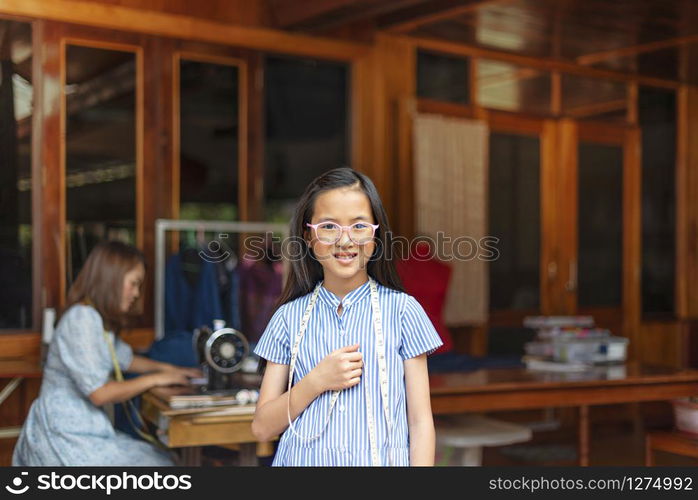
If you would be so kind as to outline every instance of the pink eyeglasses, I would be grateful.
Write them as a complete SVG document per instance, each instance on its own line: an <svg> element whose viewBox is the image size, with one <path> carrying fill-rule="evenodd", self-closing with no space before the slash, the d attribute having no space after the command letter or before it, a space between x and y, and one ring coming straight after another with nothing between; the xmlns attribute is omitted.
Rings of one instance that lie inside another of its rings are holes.
<svg viewBox="0 0 698 500"><path fill-rule="evenodd" d="M372 240L379 225L365 222L357 222L349 226L342 226L333 222L321 222L317 224L305 223L308 227L312 228L317 239L324 244L334 244L339 241L344 231L346 231L351 241L358 245L367 244Z"/></svg>

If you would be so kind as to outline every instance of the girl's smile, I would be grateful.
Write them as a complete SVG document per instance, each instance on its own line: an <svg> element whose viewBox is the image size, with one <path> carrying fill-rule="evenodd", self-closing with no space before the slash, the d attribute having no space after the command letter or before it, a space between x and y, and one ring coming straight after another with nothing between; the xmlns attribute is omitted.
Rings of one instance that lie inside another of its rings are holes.
<svg viewBox="0 0 698 500"><path fill-rule="evenodd" d="M358 252L337 252L332 255L339 261L340 264L345 265L349 264L358 256Z"/></svg>

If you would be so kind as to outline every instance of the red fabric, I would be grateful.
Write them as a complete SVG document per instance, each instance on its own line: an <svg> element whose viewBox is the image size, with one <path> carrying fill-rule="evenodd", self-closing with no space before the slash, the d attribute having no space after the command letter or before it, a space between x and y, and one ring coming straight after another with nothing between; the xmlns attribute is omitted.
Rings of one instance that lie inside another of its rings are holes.
<svg viewBox="0 0 698 500"><path fill-rule="evenodd" d="M439 353L448 352L453 349L453 341L449 330L443 322L443 314L448 286L452 271L449 265L435 259L425 260L411 256L407 259L397 261L396 268L407 293L415 298L422 306L441 338L443 345L435 352ZM417 245L415 253L419 255L428 255L428 248Z"/></svg>

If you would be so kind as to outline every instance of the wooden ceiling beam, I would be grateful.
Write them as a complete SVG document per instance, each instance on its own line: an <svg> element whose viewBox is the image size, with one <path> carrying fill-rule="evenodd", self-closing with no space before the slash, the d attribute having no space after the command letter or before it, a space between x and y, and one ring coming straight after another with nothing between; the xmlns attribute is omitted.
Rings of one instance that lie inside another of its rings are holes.
<svg viewBox="0 0 698 500"><path fill-rule="evenodd" d="M508 2L512 0L433 0L418 4L378 18L378 28L392 33L406 33L424 25L433 23L466 14L491 4Z"/></svg>
<svg viewBox="0 0 698 500"><path fill-rule="evenodd" d="M473 46L444 40L410 36L406 37L419 48L458 55L496 60L522 66L526 66L540 70L553 72L555 71L593 78L599 78L625 82L636 82L643 85L672 89L680 88L680 83L670 80L590 67L558 59L534 57Z"/></svg>
<svg viewBox="0 0 698 500"><path fill-rule="evenodd" d="M423 2L425 0L406 0L376 3L369 5L362 9L340 14L336 12L319 17L307 23L308 31L312 32L325 31L333 29L337 29L350 24L366 20L371 20L393 11L415 5Z"/></svg>
<svg viewBox="0 0 698 500"><path fill-rule="evenodd" d="M385 3L380 0L362 0L360 3L355 0L271 0L271 13L277 27L282 28L289 28L301 24L305 24L314 19L325 16L329 12L349 7L354 6L358 3L367 4L374 4Z"/></svg>
<svg viewBox="0 0 698 500"><path fill-rule="evenodd" d="M690 35L651 42L631 46L592 53L577 57L576 62L581 65L592 65L610 59L637 55L643 53L651 52L691 43L698 42L698 34Z"/></svg>
<svg viewBox="0 0 698 500"><path fill-rule="evenodd" d="M315 57L350 61L368 53L370 45L320 37L288 33L280 30L248 27L159 12L141 10L117 5L96 3L79 0L2 0L0 4L0 13L4 14L72 23L109 29L151 34L161 36L239 46L244 48Z"/></svg>

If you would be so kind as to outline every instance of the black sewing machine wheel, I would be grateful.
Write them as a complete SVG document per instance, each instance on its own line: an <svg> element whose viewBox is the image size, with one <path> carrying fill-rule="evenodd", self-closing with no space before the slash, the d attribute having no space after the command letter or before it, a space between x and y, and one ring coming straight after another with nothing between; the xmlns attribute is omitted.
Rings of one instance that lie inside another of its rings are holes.
<svg viewBox="0 0 698 500"><path fill-rule="evenodd" d="M206 359L210 366L220 373L231 373L240 369L243 361L249 354L249 344L243 335L237 330L230 328L225 328L215 332L207 339L204 351Z"/></svg>

